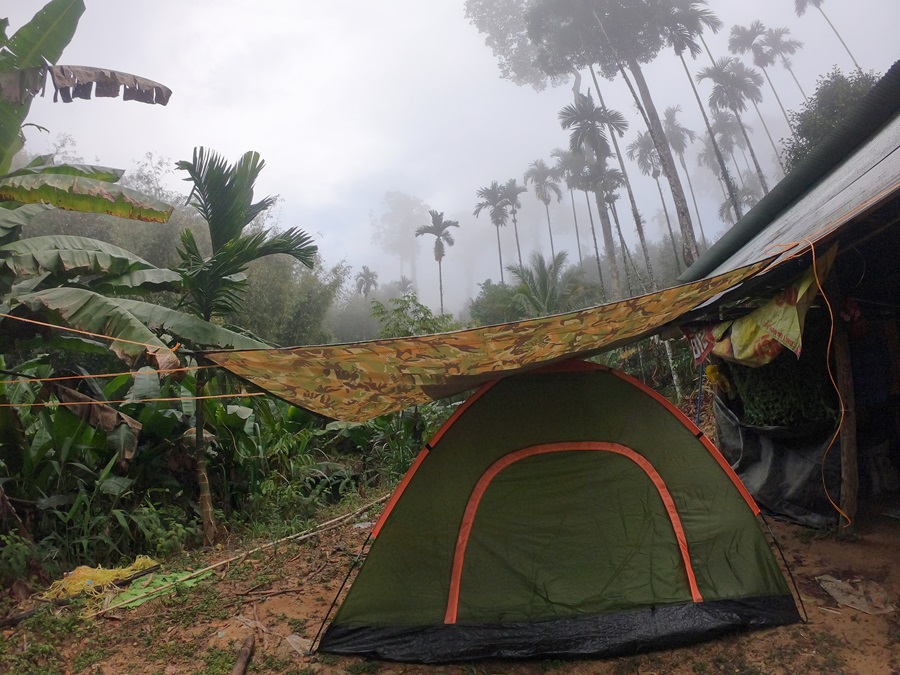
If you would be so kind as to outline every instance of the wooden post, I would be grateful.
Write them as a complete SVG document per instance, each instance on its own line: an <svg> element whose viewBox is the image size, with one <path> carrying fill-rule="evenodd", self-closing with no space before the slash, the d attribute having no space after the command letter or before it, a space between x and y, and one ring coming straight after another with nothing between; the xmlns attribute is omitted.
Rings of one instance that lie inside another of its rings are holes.
<svg viewBox="0 0 900 675"><path fill-rule="evenodd" d="M833 272L827 285L828 297L834 314L833 349L837 384L843 408L843 417L839 435L841 455L841 485L840 506L847 518L842 516L839 531L848 534L853 532L857 508L858 482L857 425L854 390L847 325L837 314L842 302L842 298L837 280Z"/></svg>

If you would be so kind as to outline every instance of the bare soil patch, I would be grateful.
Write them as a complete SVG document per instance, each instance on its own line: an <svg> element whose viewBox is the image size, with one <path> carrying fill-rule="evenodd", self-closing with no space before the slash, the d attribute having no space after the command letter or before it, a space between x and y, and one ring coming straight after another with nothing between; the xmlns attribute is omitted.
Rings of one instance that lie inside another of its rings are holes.
<svg viewBox="0 0 900 675"><path fill-rule="evenodd" d="M0 672L40 672L130 674L230 673L241 644L248 635L256 635L256 649L248 673L423 673L434 674L503 673L648 674L741 673L745 674L846 673L897 675L900 671L900 613L871 615L840 605L820 587L815 578L826 573L845 580L876 581L896 602L900 597L900 522L880 515L883 505L868 505L853 539L822 536L803 527L782 523L771 523L798 584L809 618L809 623L729 636L719 640L680 649L605 660L482 662L444 666L390 663L301 652L317 632L332 601L365 540L374 514L368 513L335 530L301 543L291 543L230 563L193 588L151 601L133 610L119 610L91 621L79 619L72 609L60 608L55 618L46 615L2 632L6 647L0 651ZM73 628L55 638L54 653L43 659L32 654L48 621L64 621ZM222 549L193 560L195 569L240 552Z"/></svg>

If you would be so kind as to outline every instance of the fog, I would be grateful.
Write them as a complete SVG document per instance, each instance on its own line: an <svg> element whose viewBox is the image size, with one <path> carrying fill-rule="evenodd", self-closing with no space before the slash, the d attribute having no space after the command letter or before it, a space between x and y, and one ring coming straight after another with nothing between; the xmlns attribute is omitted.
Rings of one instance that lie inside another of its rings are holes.
<svg viewBox="0 0 900 675"><path fill-rule="evenodd" d="M29 153L46 152L60 133L73 136L79 154L93 162L129 170L149 152L175 161L189 158L195 145L209 146L233 160L246 150L258 150L268 164L258 183L258 195L280 194L279 225L301 227L314 235L327 265L344 260L357 271L364 264L377 271L382 283L401 277L401 262L373 241L373 225L383 217L386 192L404 192L461 224L443 262L445 309L457 314L486 278L500 280L495 231L486 213L475 219L476 190L494 181L521 180L530 163L569 143L557 120L558 111L573 100L570 84L538 92L501 79L496 59L477 30L465 19L464 0L298 1L86 0L87 9L60 63L108 67L138 74L167 84L174 92L167 108L104 100L52 103L52 92L33 103L29 121L49 130L26 129ZM706 38L715 56L726 56L729 28L759 19L768 26L788 28L805 45L793 58L794 71L807 94L814 92L816 79L836 65L849 72L854 64L820 14L812 8L798 18L790 0L758 0L754 2L711 2L725 29ZM898 58L896 31L900 23L898 0L830 1L823 6L863 69L883 72ZM682 106L682 123L700 134L703 123L678 60L666 49L645 71L659 113L672 104ZM706 235L714 239L726 228L717 215L722 193L710 171L696 165L697 142L687 153ZM517 216L523 260L536 250L550 254L545 211L530 189ZM659 241L665 229L655 183L628 163L650 238ZM415 268L420 299L436 311L439 303L437 272L430 236L421 239ZM577 261L571 203L563 185L563 200L550 206L556 250L567 250L570 262ZM623 149L644 128L622 81L600 81L607 106L625 113L631 125L621 142ZM776 160L753 111L746 115L759 158L772 186L780 177ZM774 65L768 71L785 107L797 110L804 98L786 70ZM767 84L761 111L776 141L790 132ZM45 4L40 0L17 0L0 13L10 17L10 34ZM500 232L505 265L515 261L515 241L511 224ZM577 194L584 255L589 253L584 197ZM630 245L636 240L627 207L618 207ZM691 65L693 72L709 63L703 55ZM175 173L168 178L171 187L184 190ZM585 73L581 91L594 87Z"/></svg>

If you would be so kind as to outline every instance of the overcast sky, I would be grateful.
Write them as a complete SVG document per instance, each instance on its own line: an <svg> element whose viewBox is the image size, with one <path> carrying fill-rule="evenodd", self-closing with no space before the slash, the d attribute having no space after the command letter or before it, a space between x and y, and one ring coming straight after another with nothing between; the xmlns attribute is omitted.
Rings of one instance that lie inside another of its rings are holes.
<svg viewBox="0 0 900 675"><path fill-rule="evenodd" d="M379 272L382 283L399 277L399 263L372 243L371 219L380 217L384 192L398 191L413 195L462 224L444 262L446 310L457 312L485 278L499 279L495 232L485 214L474 219L475 190L495 180L521 179L530 162L567 143L567 133L560 129L556 113L573 98L570 86L538 92L502 80L493 54L464 15L464 0L331 0L315 3L304 0L153 0L86 0L87 9L60 63L107 67L137 74L165 83L174 93L166 108L112 99L53 104L51 96L34 101L29 121L49 128L50 136L29 129L27 151L45 152L58 134L72 134L82 157L128 170L148 152L173 160L189 159L195 145L209 146L233 160L246 150L258 150L268 164L258 183L258 195L279 194L283 199L278 215L281 226L299 226L314 235L327 264L346 260L356 271L365 264ZM805 46L793 59L794 69L807 95L814 91L816 78L838 65L847 73L853 64L820 14L814 8L798 19L791 0L711 1L710 6L724 22L725 30L707 40L717 56L725 55L729 27L759 19L769 26L786 26ZM899 57L900 0L832 0L823 6L863 68L883 72ZM658 110L680 103L684 124L699 132L703 123L675 56L664 53L646 71ZM544 208L528 193L518 219L524 257L534 250L549 252ZM697 168L692 154L690 161L706 234L720 234L725 228L715 215L721 196L707 171ZM653 181L630 169L652 240L660 238L659 201ZM417 273L421 300L437 309L437 276L429 239L422 241ZM577 260L569 196L551 209L557 248ZM625 144L641 129L623 83L601 81L607 105L624 112L632 120ZM10 35L44 5L41 0L2 0L0 15L10 17ZM803 98L787 71L775 66L769 72L786 108L797 109ZM762 112L776 140L789 134L786 122L767 88ZM775 158L755 116L748 115L761 161L775 183ZM502 233L504 264L514 261L515 245L510 227ZM622 229L634 230L627 216Z"/></svg>

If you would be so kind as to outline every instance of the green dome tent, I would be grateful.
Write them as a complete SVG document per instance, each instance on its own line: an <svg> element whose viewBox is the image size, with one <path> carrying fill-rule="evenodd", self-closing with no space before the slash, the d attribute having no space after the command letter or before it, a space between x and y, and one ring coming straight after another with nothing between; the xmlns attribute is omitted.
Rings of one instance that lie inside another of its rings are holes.
<svg viewBox="0 0 900 675"><path fill-rule="evenodd" d="M374 542L356 579L320 643L320 651L406 661L440 662L492 657L612 655L697 641L742 627L783 625L800 619L793 598L759 526L755 503L711 442L669 402L624 373L575 360L488 383L469 398L427 444L392 497L373 532Z"/></svg>

